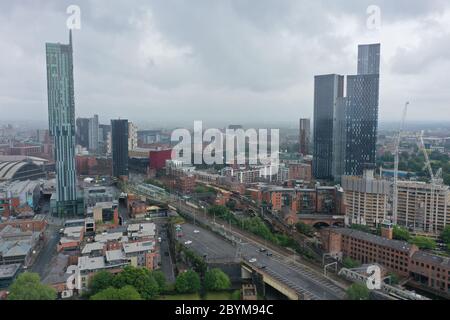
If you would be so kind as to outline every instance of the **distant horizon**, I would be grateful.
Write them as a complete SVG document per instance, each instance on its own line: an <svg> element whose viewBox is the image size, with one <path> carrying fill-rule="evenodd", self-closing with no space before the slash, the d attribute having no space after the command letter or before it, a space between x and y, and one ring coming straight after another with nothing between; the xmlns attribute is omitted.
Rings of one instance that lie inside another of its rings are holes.
<svg viewBox="0 0 450 320"><path fill-rule="evenodd" d="M292 129L298 129L299 124L297 123L300 118L295 121L294 120L262 121L258 122L254 121L236 121L232 122L218 121L204 121L203 123L205 127L211 127L224 128L232 124L242 125L244 128L269 128ZM173 129L179 127L192 128L194 121L164 121L140 122L124 117L120 117L136 124L139 130L164 129ZM443 129L450 128L450 120L407 120L405 124L405 130L420 130ZM38 129L48 129L48 122L37 120L33 121L29 120L15 120L7 121L2 119L0 122L0 127L3 127L7 125L19 126L20 127L27 126L25 130ZM399 121L379 121L378 128L379 130L397 130L399 125ZM111 119L108 121L99 121L99 124L109 125ZM311 120L311 126L313 126L312 118Z"/></svg>

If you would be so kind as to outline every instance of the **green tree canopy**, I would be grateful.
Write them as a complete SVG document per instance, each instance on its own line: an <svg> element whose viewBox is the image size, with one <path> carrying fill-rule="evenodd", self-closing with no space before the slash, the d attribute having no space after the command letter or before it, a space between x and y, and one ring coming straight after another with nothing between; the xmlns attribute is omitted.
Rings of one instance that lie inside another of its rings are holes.
<svg viewBox="0 0 450 320"><path fill-rule="evenodd" d="M205 273L204 283L206 290L214 291L218 291L223 290L230 288L231 284L231 282L229 278L223 271L218 268L214 268L209 270Z"/></svg>
<svg viewBox="0 0 450 320"><path fill-rule="evenodd" d="M157 283L159 288L159 292L166 290L167 283L166 278L163 272L159 270L155 270L157 271L152 271L151 274Z"/></svg>
<svg viewBox="0 0 450 320"><path fill-rule="evenodd" d="M198 274L192 270L188 270L188 271L181 273L177 276L175 284L175 288L178 293L194 293L199 291L200 289L200 278Z"/></svg>
<svg viewBox="0 0 450 320"><path fill-rule="evenodd" d="M102 290L97 293L89 298L92 300L142 300L142 299L139 293L133 286L128 285L121 288L116 288L110 287Z"/></svg>
<svg viewBox="0 0 450 320"><path fill-rule="evenodd" d="M155 298L155 297L159 292L159 288L158 284L152 275L150 271L144 268L138 268L130 266L126 266L124 270L115 276L113 283L115 288L121 288L128 285L133 286L139 293L142 298L146 300Z"/></svg>
<svg viewBox="0 0 450 320"><path fill-rule="evenodd" d="M399 226L395 225L393 229L393 238L397 240L407 241L411 238L410 234L407 229L403 228Z"/></svg>
<svg viewBox="0 0 450 320"><path fill-rule="evenodd" d="M89 294L94 295L103 290L113 286L113 282L114 276L112 273L103 270L97 273L90 279L89 284Z"/></svg>
<svg viewBox="0 0 450 320"><path fill-rule="evenodd" d="M347 289L346 293L349 300L369 300L370 294L370 292L366 285L362 283L356 282L355 282Z"/></svg>
<svg viewBox="0 0 450 320"><path fill-rule="evenodd" d="M421 236L418 236L411 238L409 242L412 244L414 244L421 249L428 249L432 250L436 248L436 243L434 240Z"/></svg>
<svg viewBox="0 0 450 320"><path fill-rule="evenodd" d="M443 243L450 244L450 225L449 225L445 227L441 234L441 239L445 242Z"/></svg>
<svg viewBox="0 0 450 320"><path fill-rule="evenodd" d="M56 290L49 286L45 285L40 282L40 276L36 273L25 272L19 275L9 288L8 300L55 300L57 296Z"/></svg>
<svg viewBox="0 0 450 320"><path fill-rule="evenodd" d="M344 267L349 269L356 268L360 266L360 263L358 261L354 260L353 259L349 257L345 257L342 261L342 263Z"/></svg>

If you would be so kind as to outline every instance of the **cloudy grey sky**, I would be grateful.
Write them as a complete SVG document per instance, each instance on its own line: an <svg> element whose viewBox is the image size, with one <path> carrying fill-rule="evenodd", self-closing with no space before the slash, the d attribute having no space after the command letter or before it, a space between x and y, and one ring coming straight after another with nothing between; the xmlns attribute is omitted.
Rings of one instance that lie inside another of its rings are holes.
<svg viewBox="0 0 450 320"><path fill-rule="evenodd" d="M0 107L3 120L28 120L47 121L47 107L45 60L45 42L68 42L66 7L72 3L81 7L81 30L74 31L74 63L76 110L77 116L89 116L96 112L104 123L118 116L142 123L161 121L219 120L226 122L265 121L296 121L300 117L312 117L314 74L332 73L356 74L357 45L361 43L382 42L382 58L380 98L380 120L398 120L404 101L411 100L409 120L450 120L450 0L370 0L328 0L193 0L61 1L18 0L0 2ZM366 27L367 8L372 3L381 8L381 30L371 30Z"/></svg>

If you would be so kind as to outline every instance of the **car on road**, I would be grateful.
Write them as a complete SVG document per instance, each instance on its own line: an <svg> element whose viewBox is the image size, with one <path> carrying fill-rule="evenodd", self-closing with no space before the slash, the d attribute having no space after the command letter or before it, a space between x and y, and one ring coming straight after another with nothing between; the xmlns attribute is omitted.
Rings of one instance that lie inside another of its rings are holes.
<svg viewBox="0 0 450 320"><path fill-rule="evenodd" d="M190 240L186 241L183 243L186 245L192 244L192 241Z"/></svg>
<svg viewBox="0 0 450 320"><path fill-rule="evenodd" d="M195 234L198 234L200 231L196 229L193 231Z"/></svg>
<svg viewBox="0 0 450 320"><path fill-rule="evenodd" d="M165 251L164 254L165 256L169 256L169 252L167 251Z"/></svg>
<svg viewBox="0 0 450 320"><path fill-rule="evenodd" d="M251 258L250 260L249 258L249 263L254 263L258 260L255 258Z"/></svg>
<svg viewBox="0 0 450 320"><path fill-rule="evenodd" d="M268 251L266 254L268 256L272 256L273 254L272 253Z"/></svg>
<svg viewBox="0 0 450 320"><path fill-rule="evenodd" d="M162 238L160 237L158 237L158 242L161 243L162 242Z"/></svg>
<svg viewBox="0 0 450 320"><path fill-rule="evenodd" d="M268 251L264 248L261 248L260 247L259 252L265 252Z"/></svg>
<svg viewBox="0 0 450 320"><path fill-rule="evenodd" d="M262 264L258 265L258 268L261 269L265 269L266 267L266 265L263 265Z"/></svg>

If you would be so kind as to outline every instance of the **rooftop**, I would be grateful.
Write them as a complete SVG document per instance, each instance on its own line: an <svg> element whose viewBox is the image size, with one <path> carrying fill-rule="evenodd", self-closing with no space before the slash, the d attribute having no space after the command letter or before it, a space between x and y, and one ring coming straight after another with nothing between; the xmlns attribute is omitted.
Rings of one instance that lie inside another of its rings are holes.
<svg viewBox="0 0 450 320"><path fill-rule="evenodd" d="M0 265L0 280L3 279L8 279L14 277L17 272L19 271L21 264L9 264L7 265Z"/></svg>
<svg viewBox="0 0 450 320"><path fill-rule="evenodd" d="M125 253L126 254L139 252L152 250L154 247L154 242L152 241L143 241L145 242L141 242L127 243L123 245L123 249Z"/></svg>
<svg viewBox="0 0 450 320"><path fill-rule="evenodd" d="M115 233L111 233L97 234L95 237L95 241L104 243L108 241L118 241L122 240L123 241L127 241L126 237L124 236L122 232L113 232Z"/></svg>
<svg viewBox="0 0 450 320"><path fill-rule="evenodd" d="M93 251L96 251L103 250L104 246L104 244L99 242L90 242L92 243L88 243L83 247L82 252L83 256L85 254L89 254Z"/></svg>
<svg viewBox="0 0 450 320"><path fill-rule="evenodd" d="M114 250L106 251L106 261L109 262L121 260L125 260L126 258L126 257L123 251L119 249L118 250Z"/></svg>
<svg viewBox="0 0 450 320"><path fill-rule="evenodd" d="M380 246L387 247L404 252L410 252L412 246L408 242L396 240L390 240L386 238L368 233L361 231L348 228L331 228L332 231L358 239L370 242Z"/></svg>
<svg viewBox="0 0 450 320"><path fill-rule="evenodd" d="M444 267L449 268L450 266L450 258L436 255L432 254L422 251L418 251L413 254L412 260L413 259L422 262L436 265L440 265Z"/></svg>
<svg viewBox="0 0 450 320"><path fill-rule="evenodd" d="M105 261L103 256L99 257L94 257L82 256L78 258L78 266L80 271L87 270L94 270L103 269L105 266Z"/></svg>

